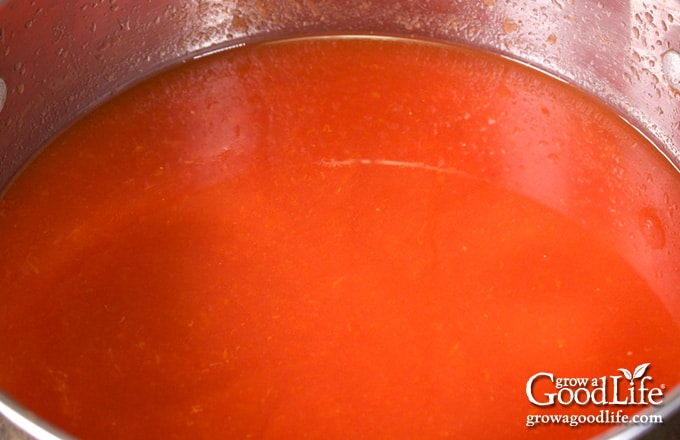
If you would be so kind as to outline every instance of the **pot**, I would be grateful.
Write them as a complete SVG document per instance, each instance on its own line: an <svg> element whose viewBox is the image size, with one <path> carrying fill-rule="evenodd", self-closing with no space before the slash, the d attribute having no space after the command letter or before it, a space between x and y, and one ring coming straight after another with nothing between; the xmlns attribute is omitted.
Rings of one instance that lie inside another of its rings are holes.
<svg viewBox="0 0 680 440"><path fill-rule="evenodd" d="M160 1L108 0L22 1L0 0L0 188L5 187L44 143L89 110L133 84L176 63L249 42L296 36L339 33L405 35L452 42L493 52L536 68L590 93L619 113L653 142L676 168L680 168L680 3L676 0L647 2L640 0L479 0L430 0L256 1L226 1L178 0ZM38 438L67 438L66 434L47 425L4 395L0 395L0 411L10 423L5 422L0 432L10 432L8 439L24 431ZM660 413L666 416L665 429L680 429L680 391L668 392ZM615 438L642 438L652 432L649 425L606 434ZM676 317L680 314L679 298L664 298ZM680 258L677 252L666 258Z"/></svg>

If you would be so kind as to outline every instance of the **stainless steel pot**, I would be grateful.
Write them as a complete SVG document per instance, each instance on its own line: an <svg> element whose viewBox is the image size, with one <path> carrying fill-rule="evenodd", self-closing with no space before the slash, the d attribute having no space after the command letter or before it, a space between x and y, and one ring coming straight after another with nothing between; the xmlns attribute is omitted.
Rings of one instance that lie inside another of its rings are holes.
<svg viewBox="0 0 680 440"><path fill-rule="evenodd" d="M248 41L318 33L369 33L414 35L460 43L496 52L533 66L585 90L607 103L648 136L676 167L680 167L680 0L291 0L272 2L249 0L210 1L196 0L141 1L133 0L0 0L0 188L4 187L41 145L80 115L132 83L175 62ZM0 395L0 413L39 438L58 438L61 434L32 417L28 411ZM660 411L669 414L680 411L680 397L677 389ZM610 434L625 439L645 434L645 427ZM0 424L0 438L10 431ZM678 305L677 297L669 302Z"/></svg>

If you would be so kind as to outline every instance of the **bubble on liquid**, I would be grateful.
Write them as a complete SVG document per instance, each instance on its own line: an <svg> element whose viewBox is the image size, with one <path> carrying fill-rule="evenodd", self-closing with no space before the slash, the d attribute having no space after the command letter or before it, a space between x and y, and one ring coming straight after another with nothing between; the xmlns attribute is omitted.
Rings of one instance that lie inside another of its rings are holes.
<svg viewBox="0 0 680 440"><path fill-rule="evenodd" d="M662 249L665 245L665 232L663 223L656 212L653 208L648 207L641 210L638 215L638 223L639 229L647 244L653 249Z"/></svg>
<svg viewBox="0 0 680 440"><path fill-rule="evenodd" d="M680 92L680 52L674 50L670 50L663 54L663 70L666 77L670 85L678 92Z"/></svg>
<svg viewBox="0 0 680 440"><path fill-rule="evenodd" d="M550 162L553 163L558 163L559 161L559 156L557 153L551 152L553 153L549 153L547 157Z"/></svg>
<svg viewBox="0 0 680 440"><path fill-rule="evenodd" d="M6 101L7 95L7 89L6 84L2 78L0 78L0 110L1 112L3 108Z"/></svg>

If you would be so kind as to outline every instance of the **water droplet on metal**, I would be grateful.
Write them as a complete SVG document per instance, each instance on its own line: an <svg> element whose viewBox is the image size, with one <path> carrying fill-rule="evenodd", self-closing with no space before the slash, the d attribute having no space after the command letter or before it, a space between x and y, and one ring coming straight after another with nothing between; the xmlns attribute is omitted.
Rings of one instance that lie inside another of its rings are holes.
<svg viewBox="0 0 680 440"><path fill-rule="evenodd" d="M17 62L14 66L14 70L20 74L20 75L24 75L26 71L26 69L25 65L21 62Z"/></svg>
<svg viewBox="0 0 680 440"><path fill-rule="evenodd" d="M2 78L0 78L0 110L1 112L3 108L6 101L7 95L7 89L6 84Z"/></svg>
<svg viewBox="0 0 680 440"><path fill-rule="evenodd" d="M670 50L663 54L663 70L666 77L671 86L678 92L680 92L680 52L674 50Z"/></svg>

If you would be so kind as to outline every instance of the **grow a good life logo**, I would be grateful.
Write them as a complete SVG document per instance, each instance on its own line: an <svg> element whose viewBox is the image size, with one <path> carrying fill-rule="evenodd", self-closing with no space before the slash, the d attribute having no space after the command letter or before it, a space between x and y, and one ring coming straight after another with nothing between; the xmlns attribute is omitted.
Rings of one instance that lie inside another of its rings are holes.
<svg viewBox="0 0 680 440"><path fill-rule="evenodd" d="M650 387L652 377L644 375L651 364L645 363L636 367L632 373L624 368L617 369L624 375L604 376L593 378L558 378L552 373L542 372L534 374L527 382L526 389L527 397L532 404L542 407L558 404L566 406L571 404L584 405L592 404L597 405L658 405L662 403L664 385L657 387ZM554 384L554 390L537 395L534 391L535 385L546 380Z"/></svg>
<svg viewBox="0 0 680 440"><path fill-rule="evenodd" d="M527 426L550 423L561 423L576 427L580 424L611 423L663 423L662 416L653 414L649 415L642 414L631 416L624 414L623 407L635 407L656 406L661 404L664 396L665 383L654 387L652 376L646 375L651 363L643 363L631 370L619 368L620 374L596 377L560 377L550 372L539 372L530 377L526 384L526 394L529 402L537 407L563 407L565 414L547 414L527 416ZM595 406L600 411L592 414L566 414L569 409L573 410L574 406L579 407Z"/></svg>

